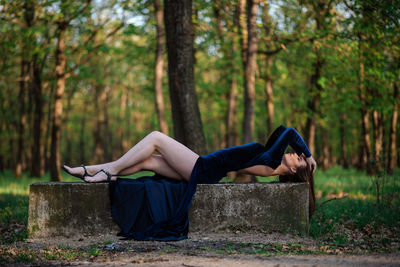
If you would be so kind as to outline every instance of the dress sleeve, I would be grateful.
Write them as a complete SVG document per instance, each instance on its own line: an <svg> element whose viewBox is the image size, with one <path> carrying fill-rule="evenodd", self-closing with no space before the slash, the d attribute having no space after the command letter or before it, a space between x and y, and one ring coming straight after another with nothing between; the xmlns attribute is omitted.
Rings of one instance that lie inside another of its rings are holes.
<svg viewBox="0 0 400 267"><path fill-rule="evenodd" d="M301 153L304 153L306 157L310 157L312 155L311 154L308 148L303 139L297 131L292 127L285 129L275 141L274 143L267 151L272 158L276 160L281 160L282 157L288 145L292 146L298 155L301 155Z"/></svg>
<svg viewBox="0 0 400 267"><path fill-rule="evenodd" d="M264 151L266 151L270 149L275 142L286 129L286 127L282 125L281 125L277 128L276 128L269 138L264 148Z"/></svg>

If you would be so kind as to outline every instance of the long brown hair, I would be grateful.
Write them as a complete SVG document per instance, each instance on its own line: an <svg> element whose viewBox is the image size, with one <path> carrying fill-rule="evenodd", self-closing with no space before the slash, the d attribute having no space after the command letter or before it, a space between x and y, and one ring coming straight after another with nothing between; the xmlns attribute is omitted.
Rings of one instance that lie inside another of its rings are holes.
<svg viewBox="0 0 400 267"><path fill-rule="evenodd" d="M312 172L309 164L307 162L307 166L303 167L298 167L296 171L296 173L293 173L285 175L279 175L279 181L282 182L308 182L309 186L309 218L311 219L315 211L315 202L314 181L313 174Z"/></svg>

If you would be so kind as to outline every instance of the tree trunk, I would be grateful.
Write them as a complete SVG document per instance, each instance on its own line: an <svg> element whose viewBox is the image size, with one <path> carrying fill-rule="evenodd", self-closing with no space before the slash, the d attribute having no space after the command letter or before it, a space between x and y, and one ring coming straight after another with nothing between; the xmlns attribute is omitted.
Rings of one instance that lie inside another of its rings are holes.
<svg viewBox="0 0 400 267"><path fill-rule="evenodd" d="M52 82L49 94L49 98L47 112L47 121L46 125L45 142L46 142L44 148L45 166L45 170L49 170L50 168L50 164L51 159L50 156L49 149L51 146L51 140L52 114L54 97L55 91L55 87L53 83Z"/></svg>
<svg viewBox="0 0 400 267"><path fill-rule="evenodd" d="M238 5L238 7L236 13L236 24L238 25L238 29L240 40L241 50L241 54L243 69L245 69L247 60L248 42L248 34L246 20L245 12L246 6L246 0L239 0Z"/></svg>
<svg viewBox="0 0 400 267"><path fill-rule="evenodd" d="M316 120L316 116L318 111L322 89L321 85L319 84L319 80L321 76L321 71L323 64L321 57L320 52L318 47L314 47L315 49L315 57L316 55L314 66L314 72L311 76L310 81L310 92L311 98L308 102L308 107L312 114L313 115L307 117L306 128L306 136L308 147L311 153L314 154L315 150L315 142Z"/></svg>
<svg viewBox="0 0 400 267"><path fill-rule="evenodd" d="M360 56L359 77L359 97L361 104L362 128L362 150L363 150L361 159L362 166L367 168L367 171L370 172L372 171L371 164L370 166L372 152L371 150L370 131L369 119L370 113L366 100L365 81L364 64L362 60L362 56Z"/></svg>
<svg viewBox="0 0 400 267"><path fill-rule="evenodd" d="M61 168L60 150L61 128L63 106L62 99L64 94L66 77L65 76L66 61L65 50L65 34L68 24L64 22L60 22L58 26L58 37L56 53L56 79L57 77L56 86L56 90L55 95L53 117L52 124L51 147L50 176L52 181L61 181L60 166Z"/></svg>
<svg viewBox="0 0 400 267"><path fill-rule="evenodd" d="M226 123L227 127L226 132L226 143L227 147L229 147L237 145L236 141L237 137L237 133L236 128L237 121L236 116L235 117L237 107L236 106L238 92L237 91L237 79L236 77L232 77L229 95L228 100L228 109L226 119Z"/></svg>
<svg viewBox="0 0 400 267"><path fill-rule="evenodd" d="M38 57L36 54L33 59L32 66L32 88L33 98L35 110L33 116L34 116L33 127L33 138L31 171L30 174L33 177L42 177L44 174L44 163L42 153L42 149L43 151L41 136L42 132L43 110L42 84L41 77L41 70L38 63Z"/></svg>
<svg viewBox="0 0 400 267"><path fill-rule="evenodd" d="M87 101L83 101L83 105L82 118L80 127L79 138L79 148L80 154L79 152L80 157L79 159L81 164L85 164L86 160L85 154L86 148L87 150L85 143L86 145L85 138L85 126L86 122L87 106L88 105Z"/></svg>
<svg viewBox="0 0 400 267"><path fill-rule="evenodd" d="M162 85L163 68L164 64L163 56L164 52L164 41L165 35L163 27L163 9L161 5L160 0L154 0L154 4L156 19L156 40L157 44L156 45L155 68L155 85L154 83L155 91L155 100L157 115L159 126L160 131L168 135L168 126L165 118L164 111L164 103Z"/></svg>
<svg viewBox="0 0 400 267"><path fill-rule="evenodd" d="M94 101L95 105L94 110L96 118L96 124L93 130L94 140L94 157L92 160L95 162L103 162L105 158L104 141L103 135L104 137L104 126L105 122L104 113L101 107L102 107L106 97L106 94L104 88L99 86L95 87Z"/></svg>
<svg viewBox="0 0 400 267"><path fill-rule="evenodd" d="M25 159L24 155L26 143L25 142L25 131L27 123L26 116L26 91L30 77L30 64L29 60L31 60L30 47L32 40L32 34L28 33L25 37L24 42L21 48L21 59L20 80L19 85L20 88L18 98L19 119L17 128L18 132L17 141L16 155L16 159L14 167L14 176L18 178L21 177L22 171L26 165L24 163ZM34 23L35 13L35 7L33 2L25 1L23 5L23 9L24 21L27 29L30 29Z"/></svg>
<svg viewBox="0 0 400 267"><path fill-rule="evenodd" d="M373 117L374 135L375 142L374 157L374 163L376 170L376 172L380 172L383 168L382 158L383 154L382 155L383 147L383 117L382 113L375 109L372 113Z"/></svg>
<svg viewBox="0 0 400 267"><path fill-rule="evenodd" d="M274 113L273 92L272 85L271 70L270 70L272 63L272 57L268 56L266 59L266 64L267 64L266 68L265 85L266 102L267 112L267 120L268 132L271 134L274 128L273 126L274 124Z"/></svg>
<svg viewBox="0 0 400 267"><path fill-rule="evenodd" d="M112 133L109 126L109 114L108 110L110 94L110 89L108 86L104 92L104 96L103 101L101 104L102 108L102 112L104 113L104 121L103 134L102 143L103 147L104 155L105 156L103 160L107 162L111 162L113 160L112 155L112 150L114 146L113 147Z"/></svg>
<svg viewBox="0 0 400 267"><path fill-rule="evenodd" d="M327 170L330 166L330 162L331 158L330 154L329 141L327 134L326 129L321 128L322 146L322 153L323 157L322 162L322 168L323 170Z"/></svg>
<svg viewBox="0 0 400 267"><path fill-rule="evenodd" d="M119 142L118 146L120 150L113 150L120 155L124 154L125 150L124 146L125 138L124 130L126 123L125 124L126 119L125 114L126 116L127 96L127 89L124 87L122 90L119 113L119 121L117 129L118 134L117 134ZM117 157L117 155L114 156Z"/></svg>
<svg viewBox="0 0 400 267"><path fill-rule="evenodd" d="M236 76L238 72L235 62L235 55L237 51L237 45L234 39L235 31L234 29L239 27L239 25L235 25L225 20L226 27L228 32L227 35L230 35L229 42L226 41L223 30L223 25L224 21L221 12L222 8L223 9L221 1L214 1L214 10L217 23L217 30L218 34L221 44L221 48L223 55L224 61L228 61L227 62L222 71L223 75L222 79L228 81L227 85L229 86L228 93L226 94L227 98L227 107L225 119L225 127L220 129L224 129L225 135L224 139L222 143L226 143L221 147L230 147L236 145L235 141L237 133L236 132L236 126L237 122L235 114L236 114L237 86L237 78ZM236 17L235 20L237 22L239 21ZM229 7L224 7L227 9Z"/></svg>
<svg viewBox="0 0 400 267"><path fill-rule="evenodd" d="M346 170L348 167L347 150L347 143L345 122L347 121L347 115L344 113L343 113L340 120L340 128L341 146L341 158L340 163Z"/></svg>
<svg viewBox="0 0 400 267"><path fill-rule="evenodd" d="M248 143L253 141L254 119L255 90L255 72L256 68L257 48L258 43L257 36L257 26L256 22L258 5L258 0L247 0L247 16L248 44L246 62L245 68L244 85L244 107L243 130L243 139L244 143Z"/></svg>
<svg viewBox="0 0 400 267"><path fill-rule="evenodd" d="M393 89L393 100L394 98L393 110L391 119L390 136L389 142L388 157L388 165L387 169L389 174L393 174L394 169L396 165L396 160L397 156L396 149L397 151L396 140L397 125L398 117L398 111L399 105L398 107L399 98L400 76L400 68L398 71L398 80L394 82Z"/></svg>
<svg viewBox="0 0 400 267"><path fill-rule="evenodd" d="M164 18L166 33L168 57L168 70L169 86L174 126L174 134L176 139L201 155L205 154L205 141L194 83L194 75L193 38L192 13L192 0L165 0Z"/></svg>
<svg viewBox="0 0 400 267"><path fill-rule="evenodd" d="M69 127L68 126L68 121L71 108L71 99L72 101L73 92L71 92L67 97L67 105L65 111L65 115L62 121L62 125L63 124L65 128L64 133L65 131L65 141L66 153L64 161L65 162L69 163L71 165L75 165L75 163L71 161L73 157L72 152L72 144Z"/></svg>
<svg viewBox="0 0 400 267"><path fill-rule="evenodd" d="M25 89L29 74L29 63L25 59L21 60L20 84L20 89L18 98L19 110L19 114L18 137L18 143L16 155L16 161L15 165L14 174L17 178L21 177L24 158L23 158L25 146L24 139L26 121L25 106ZM22 55L23 57L26 55Z"/></svg>
<svg viewBox="0 0 400 267"><path fill-rule="evenodd" d="M271 68L273 61L271 55L266 55L265 63L266 63L264 80L265 82L265 88L267 116L267 131L271 134L274 129L274 109L273 94L272 81L271 72ZM269 4L267 0L264 0L262 8L263 20L263 27L265 31L265 35L272 38L271 31L271 18L269 14ZM268 42L266 45L268 46Z"/></svg>

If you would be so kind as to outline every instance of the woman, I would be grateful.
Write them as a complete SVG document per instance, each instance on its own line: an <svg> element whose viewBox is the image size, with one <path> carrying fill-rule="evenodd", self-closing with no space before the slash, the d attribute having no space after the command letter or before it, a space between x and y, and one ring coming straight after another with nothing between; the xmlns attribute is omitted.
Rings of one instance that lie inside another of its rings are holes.
<svg viewBox="0 0 400 267"><path fill-rule="evenodd" d="M157 131L151 133L144 138L119 159L115 161L103 164L71 168L64 165L63 169L72 175L80 178L89 183L107 181L116 181L118 176L124 176L133 174L143 170L150 170L161 176L187 182L187 187L179 205L174 207L173 215L157 220L156 226L152 225L150 230L145 227L140 231L135 233L134 239L146 239L164 240L153 237L165 230L169 233L175 230L174 227L183 228L172 235L187 233L187 224L180 219L186 215L198 183L218 183L228 172L236 171L240 173L261 176L268 176L279 175L281 182L310 182L310 218L314 210L315 202L313 184L313 173L316 168L316 163L303 139L293 127L287 128L281 126L276 129L268 140L265 146L255 142L219 150L201 157L177 141ZM133 226L131 221L122 233L127 236ZM296 153L284 154L288 145L292 146ZM156 150L161 154L153 154ZM163 212L158 206L156 210ZM145 235L153 235L150 239ZM152 217L157 216L153 213ZM148 201L152 200L148 197Z"/></svg>

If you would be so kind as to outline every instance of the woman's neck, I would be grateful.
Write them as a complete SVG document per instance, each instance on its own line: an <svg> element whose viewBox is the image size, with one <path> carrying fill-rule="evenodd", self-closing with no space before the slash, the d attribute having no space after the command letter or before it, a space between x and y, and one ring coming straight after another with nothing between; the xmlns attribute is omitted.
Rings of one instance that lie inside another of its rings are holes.
<svg viewBox="0 0 400 267"><path fill-rule="evenodd" d="M273 175L287 175L285 174L289 173L289 169L283 164L279 165L275 170L274 168Z"/></svg>

